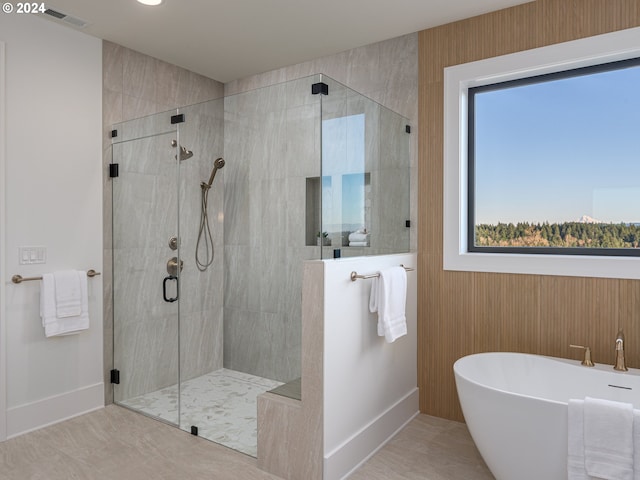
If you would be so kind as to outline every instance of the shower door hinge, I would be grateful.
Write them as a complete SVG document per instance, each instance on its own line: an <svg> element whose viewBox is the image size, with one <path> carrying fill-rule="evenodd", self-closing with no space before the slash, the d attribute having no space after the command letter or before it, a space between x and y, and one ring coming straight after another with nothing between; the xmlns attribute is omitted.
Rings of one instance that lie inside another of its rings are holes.
<svg viewBox="0 0 640 480"><path fill-rule="evenodd" d="M175 124L182 123L185 121L185 118L184 114L179 114L171 116L171 124Z"/></svg>
<svg viewBox="0 0 640 480"><path fill-rule="evenodd" d="M409 134L411 133L411 129L410 125L406 125L405 128L405 132Z"/></svg>
<svg viewBox="0 0 640 480"><path fill-rule="evenodd" d="M110 178L114 178L119 176L119 164L117 163L113 163L109 164L109 176Z"/></svg>
<svg viewBox="0 0 640 480"><path fill-rule="evenodd" d="M114 129L114 130L111 131L111 138L114 138L118 136L118 131Z"/></svg>
<svg viewBox="0 0 640 480"><path fill-rule="evenodd" d="M326 83L322 82L317 82L319 83L312 84L312 94L315 95L317 94L328 95L328 86Z"/></svg>
<svg viewBox="0 0 640 480"><path fill-rule="evenodd" d="M112 369L110 372L110 383L115 384L120 384L120 374L119 370L115 369Z"/></svg>

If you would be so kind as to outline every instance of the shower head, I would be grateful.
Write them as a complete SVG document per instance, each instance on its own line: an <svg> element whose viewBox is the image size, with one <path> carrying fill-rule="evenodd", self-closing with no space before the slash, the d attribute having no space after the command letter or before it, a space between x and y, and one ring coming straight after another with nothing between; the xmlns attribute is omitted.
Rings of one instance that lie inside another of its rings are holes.
<svg viewBox="0 0 640 480"><path fill-rule="evenodd" d="M210 188L213 182L215 176L218 170L224 167L225 163L224 159L220 157L221 158L217 158L214 162L214 166L211 173L208 183L206 183L202 182L201 186L204 190L206 187L206 189Z"/></svg>
<svg viewBox="0 0 640 480"><path fill-rule="evenodd" d="M183 146L181 144L180 149L180 161L183 161L192 157L193 155L193 151L189 150ZM175 148L179 145L175 139L171 141L171 146ZM176 158L177 160L177 156L176 154Z"/></svg>
<svg viewBox="0 0 640 480"><path fill-rule="evenodd" d="M180 146L180 160L183 161L192 157L193 156L193 152L192 151L187 149L183 146Z"/></svg>

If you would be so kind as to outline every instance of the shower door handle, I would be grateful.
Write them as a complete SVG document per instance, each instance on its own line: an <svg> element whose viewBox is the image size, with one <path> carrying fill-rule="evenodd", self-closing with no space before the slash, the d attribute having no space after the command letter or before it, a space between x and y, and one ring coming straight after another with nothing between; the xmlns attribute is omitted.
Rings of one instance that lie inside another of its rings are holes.
<svg viewBox="0 0 640 480"><path fill-rule="evenodd" d="M165 302L174 302L179 299L178 298L179 291L178 284L178 277L171 275L169 275L163 279L163 298ZM167 282L170 280L175 280L176 282L176 296L174 297L167 297Z"/></svg>

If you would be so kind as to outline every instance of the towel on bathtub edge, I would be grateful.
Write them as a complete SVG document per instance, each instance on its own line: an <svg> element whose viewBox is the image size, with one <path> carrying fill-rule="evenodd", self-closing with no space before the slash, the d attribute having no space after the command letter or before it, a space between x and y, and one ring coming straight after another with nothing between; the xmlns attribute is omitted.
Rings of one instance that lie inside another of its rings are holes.
<svg viewBox="0 0 640 480"><path fill-rule="evenodd" d="M591 476L608 480L634 480L633 405L601 399L586 397L584 401L584 452L586 473Z"/></svg>
<svg viewBox="0 0 640 480"><path fill-rule="evenodd" d="M585 470L584 447L584 400L570 399L568 406L568 457L567 461L568 473L568 480L590 480Z"/></svg>

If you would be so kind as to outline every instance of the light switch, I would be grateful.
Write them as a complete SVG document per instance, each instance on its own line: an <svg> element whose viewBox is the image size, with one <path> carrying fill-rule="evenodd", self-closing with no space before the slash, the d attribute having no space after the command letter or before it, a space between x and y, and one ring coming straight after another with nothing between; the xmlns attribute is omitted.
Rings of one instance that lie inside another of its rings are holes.
<svg viewBox="0 0 640 480"><path fill-rule="evenodd" d="M25 246L23 247L19 247L19 265L42 264L46 263L46 247L42 246Z"/></svg>

